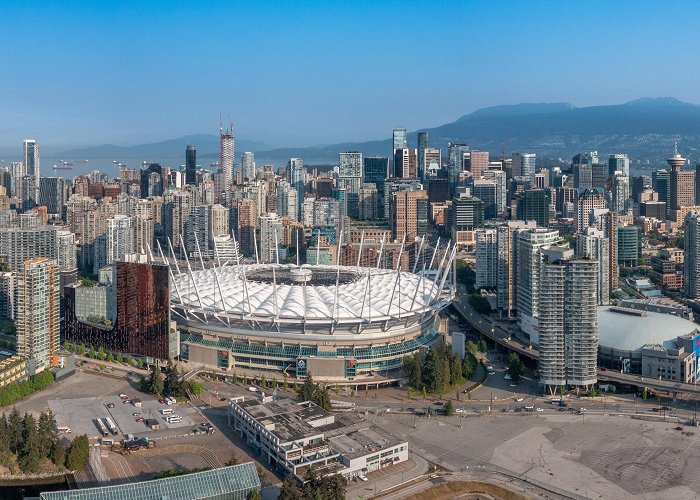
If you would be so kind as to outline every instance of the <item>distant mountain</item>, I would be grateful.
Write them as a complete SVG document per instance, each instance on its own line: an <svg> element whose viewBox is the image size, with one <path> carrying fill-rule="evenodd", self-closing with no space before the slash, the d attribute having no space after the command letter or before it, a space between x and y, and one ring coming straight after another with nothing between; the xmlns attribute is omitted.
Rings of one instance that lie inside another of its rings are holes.
<svg viewBox="0 0 700 500"><path fill-rule="evenodd" d="M545 158L569 158L580 151L597 150L602 154L625 152L635 160L648 161L653 164L662 164L672 149L674 140L679 140L679 149L687 158L700 159L700 106L679 101L673 98L645 98L618 105L576 107L567 103L528 103L484 108L444 125L427 129L431 146L445 149L448 143L462 142L477 150L487 150L495 157L500 157L502 150L534 152ZM337 162L339 151L357 150L367 155L390 155L392 146L390 136L390 130L385 140L359 143L343 143L310 148L285 148L256 152L256 158L266 158L270 161L280 162L296 155L312 162ZM410 146L415 147L415 133L409 133Z"/></svg>
<svg viewBox="0 0 700 500"><path fill-rule="evenodd" d="M65 151L51 155L57 157L75 159L86 158L91 160L98 159L135 160L158 161L163 158L168 159L181 157L184 164L185 151L187 144L193 144L197 147L197 158L210 158L219 159L219 137L215 135L201 134L195 134L158 142L131 146L120 146L109 144ZM236 139L235 148L237 152L263 150L271 149L272 146L260 141L251 141L244 139Z"/></svg>
<svg viewBox="0 0 700 500"><path fill-rule="evenodd" d="M534 152L544 158L569 158L578 152L596 150L602 155L624 151L633 159L655 165L664 165L664 160L672 150L674 140L679 140L679 148L685 157L695 161L700 159L700 106L682 102L670 97L658 98L644 98L617 105L577 107L567 103L525 103L484 108L459 118L453 122L427 129L431 147L441 147L445 155L448 143L464 142L473 150L488 150L494 157L500 157L503 148L509 154L513 151ZM63 152L54 156L67 158L160 160L184 157L185 146L190 143L197 145L198 158L215 160L218 156L219 144L217 135L190 135L170 140L133 146L105 145ZM274 148L262 142L236 139L236 152L254 151L258 165L269 163L280 165L286 163L290 157L301 157L307 165L337 163L339 151L359 151L366 155L391 155L391 130L385 139L366 142L349 142L309 147L297 147ZM409 146L415 147L416 134L409 133Z"/></svg>

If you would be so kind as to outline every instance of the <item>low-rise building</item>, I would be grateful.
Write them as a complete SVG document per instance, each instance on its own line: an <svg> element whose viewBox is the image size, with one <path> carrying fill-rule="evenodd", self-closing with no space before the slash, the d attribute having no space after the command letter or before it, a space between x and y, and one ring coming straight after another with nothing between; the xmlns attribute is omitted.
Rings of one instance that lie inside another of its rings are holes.
<svg viewBox="0 0 700 500"><path fill-rule="evenodd" d="M262 399L248 400L237 399L229 403L229 423L262 459L286 474L292 474L301 480L311 466L320 475L342 474L347 479L408 460L408 442L394 436L352 413L330 413L312 402L297 402L290 399L278 399L263 396Z"/></svg>

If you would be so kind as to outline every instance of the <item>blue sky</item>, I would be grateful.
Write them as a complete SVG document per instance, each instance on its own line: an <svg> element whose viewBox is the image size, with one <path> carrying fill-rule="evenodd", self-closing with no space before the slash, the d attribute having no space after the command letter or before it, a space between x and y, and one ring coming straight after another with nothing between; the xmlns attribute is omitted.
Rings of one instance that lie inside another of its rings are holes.
<svg viewBox="0 0 700 500"><path fill-rule="evenodd" d="M3 0L0 5L0 68L0 148L20 144L24 137L34 137L45 145L60 147L102 144L132 144L172 138L191 133L217 133L219 112L232 115L237 136L280 144L303 145L388 137L396 124L413 129L443 124L481 107L506 103L566 101L578 106L617 103L645 96L669 96L700 104L698 85L700 67L695 36L700 6L692 2L504 2L482 1L440 2L259 2L255 1L81 2Z"/></svg>

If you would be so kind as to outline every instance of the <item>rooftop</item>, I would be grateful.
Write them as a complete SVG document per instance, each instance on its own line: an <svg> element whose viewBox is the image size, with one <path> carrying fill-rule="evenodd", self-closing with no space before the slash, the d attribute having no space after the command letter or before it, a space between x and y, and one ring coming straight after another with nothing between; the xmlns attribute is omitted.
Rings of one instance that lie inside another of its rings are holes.
<svg viewBox="0 0 700 500"><path fill-rule="evenodd" d="M245 493L235 498L247 498L247 493L261 487L258 475L254 463L250 462L244 464L168 478L109 486L65 491L44 492L39 495L41 500L147 500L185 500L211 498L233 498L233 493L241 492Z"/></svg>
<svg viewBox="0 0 700 500"><path fill-rule="evenodd" d="M641 350L642 346L650 344L662 344L700 329L700 325L680 317L668 314L646 311L641 315L639 311L631 310L625 312L623 308L618 308L607 306L600 306L598 310L599 342L600 346L625 351L632 351Z"/></svg>

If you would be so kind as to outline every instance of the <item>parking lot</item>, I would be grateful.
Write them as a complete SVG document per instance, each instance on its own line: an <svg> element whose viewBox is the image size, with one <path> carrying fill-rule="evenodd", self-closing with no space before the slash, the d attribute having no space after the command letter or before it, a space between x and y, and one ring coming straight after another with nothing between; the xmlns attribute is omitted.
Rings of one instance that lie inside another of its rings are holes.
<svg viewBox="0 0 700 500"><path fill-rule="evenodd" d="M95 419L110 417L118 429L117 439L127 434L157 438L160 434L165 435L170 434L174 431L189 431L195 425L196 411L190 407L182 404L169 406L161 403L154 399L142 400L141 407L137 407L131 402L125 402L116 394L98 397L50 400L48 404L55 417L57 426L70 428L75 435L85 434L89 437L95 438L102 437ZM146 419L156 419L161 429L155 431L146 426ZM166 410L171 417L177 415L181 417L181 422L168 423L162 410Z"/></svg>

